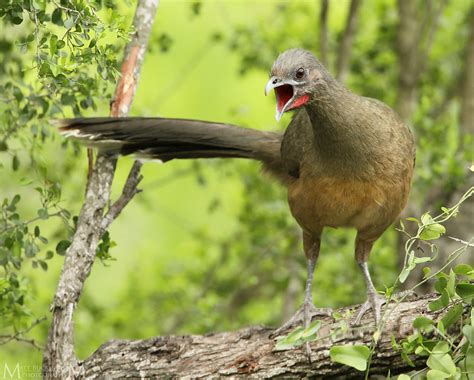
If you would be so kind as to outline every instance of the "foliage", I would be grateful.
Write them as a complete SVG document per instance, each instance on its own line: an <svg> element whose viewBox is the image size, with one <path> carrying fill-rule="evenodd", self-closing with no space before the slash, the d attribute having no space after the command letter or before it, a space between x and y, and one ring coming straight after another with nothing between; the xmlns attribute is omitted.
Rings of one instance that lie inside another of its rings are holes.
<svg viewBox="0 0 474 380"><path fill-rule="evenodd" d="M12 329L15 334L33 324L34 316L28 305L31 290L21 270L28 261L35 268L49 269L47 261L53 258L54 252L50 247L49 238L42 232L42 225L49 226L54 218L63 220L62 236L67 237L75 228L75 219L62 203L60 175L48 173L42 159L47 142L54 137L47 125L51 119L72 114L78 116L86 109L97 110L97 101L110 99L110 90L117 79L116 56L122 46L108 42L112 35L125 40L127 33L123 20L112 3L61 0L57 1L8 1L1 4L0 15L2 28L5 32L0 37L0 91L1 95L0 112L0 150L3 156L0 165L5 177L8 169L4 162L10 157L10 169L21 176L21 183L24 188L37 193L38 208L34 217L30 209L20 213L22 198L20 193L4 199L1 205L0 228L0 263L2 273L0 299L0 314L2 318L2 329ZM53 236L53 244L58 255L63 255L69 243L67 239L56 242L57 236ZM110 241L107 234L100 247L101 258L107 258ZM107 13L103 20L97 15L101 10ZM62 167L65 174L74 167Z"/></svg>
<svg viewBox="0 0 474 380"><path fill-rule="evenodd" d="M128 208L99 245L98 257L110 262L110 249L117 241L112 267L95 266L76 314L78 354L85 356L106 340L117 337L137 338L167 333L195 333L238 328L251 323L280 323L288 309L295 309L303 295L304 263L299 231L288 212L284 190L259 173L256 163L214 161L196 163L173 162L160 167L145 165L144 193ZM63 255L67 248L81 202L86 176L85 152L59 138L48 120L77 115L106 115L133 8L133 2L66 0L8 0L0 3L0 165L1 175L2 215L0 222L1 297L2 333L12 336L28 329L38 316L47 314ZM277 129L273 119L273 99L263 99L262 90L270 65L278 53L287 47L302 46L318 52L318 1L218 3L213 1L188 3L163 0L160 5L156 28L145 63L133 111L138 115L160 115L218 120L260 129ZM428 191L439 187L443 204L450 204L448 195L464 181L468 149L460 150L459 109L461 100L454 94L464 58L469 0L449 2L440 20L443 33L436 33L418 89L418 100L412 124L418 135L418 154L413 202L422 204ZM398 17L393 0L364 1L354 42L348 86L356 92L396 105L399 66L396 51ZM323 237L321 257L316 270L314 292L317 306L339 306L363 300L364 281L352 259L354 232L328 230ZM370 262L377 288L387 288L387 297L396 291L393 284L421 266L430 266L438 253L432 241L418 239L437 237L445 223L434 219L432 210L413 225L423 228L405 260L403 276L398 276L394 231L388 231L376 246ZM444 274L426 271L426 281L435 282L440 295L439 308L446 304L446 296L461 305L460 294L468 300L471 291L466 276L469 266L454 266L455 287L449 267ZM331 3L329 23L330 72L334 64L348 6ZM31 362L35 352L10 344L0 347L3 357ZM288 343L298 345L318 333L318 324L295 334ZM44 342L47 332L45 323L22 335ZM120 159L116 182L121 182L130 161ZM459 305L442 324L458 324ZM450 345L449 355L459 368L461 350L454 353ZM339 331L347 330L346 316L338 316ZM430 363L447 361L442 349ZM29 270L35 261L38 268L48 267L48 271ZM467 326L465 336L473 336ZM437 242L447 240L445 233Z"/></svg>

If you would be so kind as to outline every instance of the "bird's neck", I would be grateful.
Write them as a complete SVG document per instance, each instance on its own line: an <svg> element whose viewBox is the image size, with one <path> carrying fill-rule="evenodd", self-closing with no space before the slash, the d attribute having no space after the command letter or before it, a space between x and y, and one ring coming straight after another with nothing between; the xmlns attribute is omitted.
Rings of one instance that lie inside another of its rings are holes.
<svg viewBox="0 0 474 380"><path fill-rule="evenodd" d="M367 155L371 153L366 151L368 133L363 104L360 97L351 92L335 80L326 85L314 96L314 100L305 107L311 122L314 139L314 145L319 157L344 166L350 168L356 163L359 165L367 160Z"/></svg>

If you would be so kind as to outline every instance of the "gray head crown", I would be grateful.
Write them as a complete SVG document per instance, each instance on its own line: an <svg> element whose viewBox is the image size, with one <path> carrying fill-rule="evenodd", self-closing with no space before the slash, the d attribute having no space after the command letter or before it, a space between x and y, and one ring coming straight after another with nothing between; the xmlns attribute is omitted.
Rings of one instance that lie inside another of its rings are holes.
<svg viewBox="0 0 474 380"><path fill-rule="evenodd" d="M307 70L311 70L316 69L323 74L327 74L329 75L327 71L324 67L310 51L299 48L293 48L285 51L280 54L272 66L271 75L282 76L288 76L299 68L302 67Z"/></svg>

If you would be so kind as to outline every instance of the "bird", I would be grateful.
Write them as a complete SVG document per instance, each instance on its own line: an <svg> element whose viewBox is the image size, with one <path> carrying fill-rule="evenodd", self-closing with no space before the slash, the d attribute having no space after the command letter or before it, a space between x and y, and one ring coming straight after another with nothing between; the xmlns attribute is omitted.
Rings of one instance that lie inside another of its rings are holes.
<svg viewBox="0 0 474 380"><path fill-rule="evenodd" d="M384 297L377 293L368 268L368 260L374 243L397 218L407 203L415 164L415 144L412 132L392 108L378 100L356 94L335 79L310 51L298 48L283 51L274 62L265 89L265 96L274 91L276 100L276 120L280 121L283 114L292 112L293 116L284 133L261 131L229 124L195 120L154 117L99 117L64 119L59 121L61 134L112 155L134 155L140 159L150 159L165 162L175 159L219 158L242 158L260 161L264 171L275 177L286 188L290 212L301 228L304 252L307 260L307 273L303 304L283 327L287 328L300 320L308 328L313 317L325 311L314 306L312 294L313 275L320 250L322 232L326 228L354 228L357 232L355 243L355 259L365 279L367 297L354 318L354 323L359 324L366 311L372 310L376 324L380 322Z"/></svg>

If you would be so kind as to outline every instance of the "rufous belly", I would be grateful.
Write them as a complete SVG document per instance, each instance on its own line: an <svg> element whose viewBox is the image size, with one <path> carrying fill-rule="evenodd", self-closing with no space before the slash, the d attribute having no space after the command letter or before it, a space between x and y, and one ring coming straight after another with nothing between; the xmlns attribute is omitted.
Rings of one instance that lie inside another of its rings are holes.
<svg viewBox="0 0 474 380"><path fill-rule="evenodd" d="M403 189L403 183L387 183L387 181L365 181L332 177L322 177L318 178L300 178L288 187L288 199L291 212L304 231L317 234L325 227L353 227L360 231L372 230L374 234L381 233L391 224L401 211L406 202L407 189Z"/></svg>

